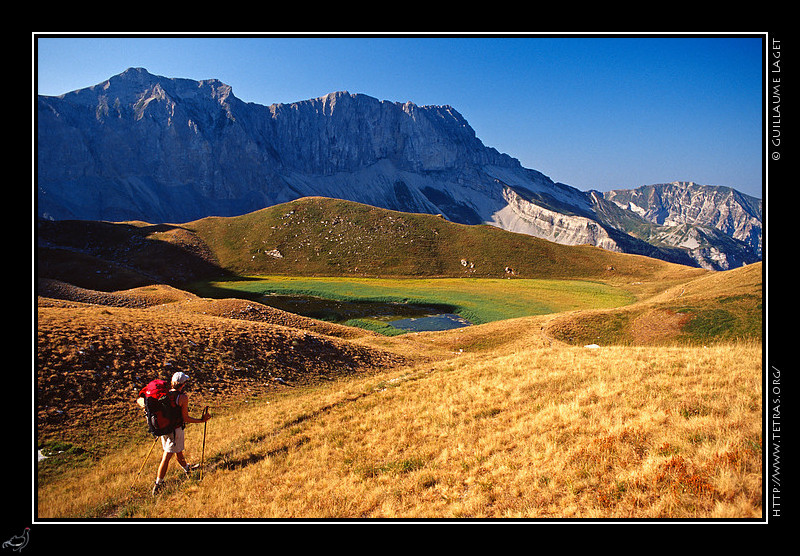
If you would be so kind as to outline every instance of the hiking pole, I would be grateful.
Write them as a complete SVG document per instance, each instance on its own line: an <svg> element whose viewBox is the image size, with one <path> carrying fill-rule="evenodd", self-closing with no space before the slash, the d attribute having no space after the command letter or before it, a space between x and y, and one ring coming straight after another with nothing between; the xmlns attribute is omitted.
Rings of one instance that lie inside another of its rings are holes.
<svg viewBox="0 0 800 556"><path fill-rule="evenodd" d="M156 443L159 439L159 437L156 437L141 466L131 486L132 489L134 486L146 463L155 446Z"/></svg>
<svg viewBox="0 0 800 556"><path fill-rule="evenodd" d="M204 454L206 438L207 424L207 419L204 423L204 430L201 457L200 481L202 481L204 468ZM204 417L208 412L208 406L206 406L204 410L203 415Z"/></svg>

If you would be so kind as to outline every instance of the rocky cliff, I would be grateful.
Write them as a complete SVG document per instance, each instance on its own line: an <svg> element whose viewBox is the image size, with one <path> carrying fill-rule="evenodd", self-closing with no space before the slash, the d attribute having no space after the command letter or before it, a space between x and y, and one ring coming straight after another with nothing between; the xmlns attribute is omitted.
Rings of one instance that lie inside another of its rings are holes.
<svg viewBox="0 0 800 556"><path fill-rule="evenodd" d="M702 243L703 228L715 230L747 244L756 256L762 257L762 232L763 210L762 200L744 194L728 187L699 185L692 182L673 182L668 184L649 185L630 190L614 190L604 193L604 197L622 207L638 214L643 218L663 228L662 235L673 238L672 244L696 249ZM680 233L684 229L689 233Z"/></svg>
<svg viewBox="0 0 800 556"><path fill-rule="evenodd" d="M613 250L637 253L710 268L729 268L760 259L760 211L744 224L731 204L711 200L717 211L695 196L689 207L681 207L684 197L662 193L659 208L645 201L657 202L655 196L580 191L520 165L516 159L483 145L465 119L451 106L427 106L378 100L365 95L335 92L313 100L267 106L244 102L234 96L231 87L216 80L196 81L155 76L140 68L131 68L103 83L56 97L37 97L37 215L42 218L184 222L210 215L233 216L305 196L322 196L345 199L401 211L440 214L453 221L468 224L485 223L567 244L588 243ZM694 242L667 232L675 223L686 227ZM724 251L723 256L709 255L711 248Z"/></svg>

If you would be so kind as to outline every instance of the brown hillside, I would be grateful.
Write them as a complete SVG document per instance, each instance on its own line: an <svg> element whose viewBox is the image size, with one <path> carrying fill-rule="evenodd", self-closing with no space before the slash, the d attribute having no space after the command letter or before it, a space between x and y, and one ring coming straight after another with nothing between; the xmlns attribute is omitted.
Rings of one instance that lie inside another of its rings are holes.
<svg viewBox="0 0 800 556"><path fill-rule="evenodd" d="M134 403L139 389L154 378L169 378L174 371L186 371L192 378L193 405L225 403L227 395L239 398L265 391L328 381L405 364L409 360L396 353L354 343L325 333L342 334L342 328L319 323L316 331L290 327L301 324L286 314L283 326L268 321L277 315L271 310L235 300L211 301L197 298L152 305L142 301L144 288L126 293L98 294L96 300L113 302L107 306L39 297L37 313L36 401L40 440L92 423L103 426L118 419L122 423L138 422L141 416ZM151 295L160 299L173 290L151 287ZM354 330L350 334L365 335L370 333ZM130 308L142 304L145 308Z"/></svg>
<svg viewBox="0 0 800 556"><path fill-rule="evenodd" d="M216 256L206 244L193 233L180 226L170 225L153 225L137 222L120 223L81 221L41 221L37 222L36 272L39 279L45 278L57 280L92 290L109 292L162 283L176 285L206 277L220 277L228 273L218 265Z"/></svg>

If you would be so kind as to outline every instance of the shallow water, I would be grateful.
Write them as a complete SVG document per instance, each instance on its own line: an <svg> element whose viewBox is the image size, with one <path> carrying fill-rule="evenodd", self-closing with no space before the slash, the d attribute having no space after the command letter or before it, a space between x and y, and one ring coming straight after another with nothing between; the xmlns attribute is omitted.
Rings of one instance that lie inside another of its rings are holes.
<svg viewBox="0 0 800 556"><path fill-rule="evenodd" d="M351 319L366 318L378 319L402 330L415 331L427 331L446 330L471 325L471 323L452 312L453 307L445 305L432 305L363 301L340 301L311 296L266 295L258 299L263 304L296 314L329 322L342 323Z"/></svg>
<svg viewBox="0 0 800 556"><path fill-rule="evenodd" d="M470 322L456 314L448 313L442 314L429 315L421 317L392 320L388 323L397 328L415 332L448 330L472 325Z"/></svg>

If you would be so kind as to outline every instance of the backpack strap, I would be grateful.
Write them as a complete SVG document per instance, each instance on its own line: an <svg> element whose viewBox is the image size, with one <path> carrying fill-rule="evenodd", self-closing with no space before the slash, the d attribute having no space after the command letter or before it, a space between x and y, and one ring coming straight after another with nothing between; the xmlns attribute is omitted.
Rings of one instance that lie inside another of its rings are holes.
<svg viewBox="0 0 800 556"><path fill-rule="evenodd" d="M180 413L179 412L180 428L185 429L186 424L183 420L182 412L180 409L180 405L178 402L179 397L184 393L180 391L176 390L171 390L169 393L170 395L174 393L173 401L175 405L178 409Z"/></svg>

